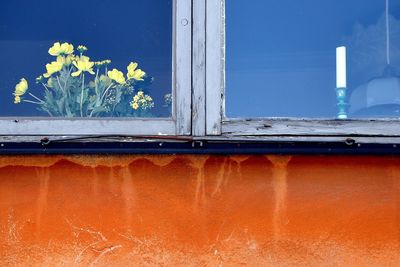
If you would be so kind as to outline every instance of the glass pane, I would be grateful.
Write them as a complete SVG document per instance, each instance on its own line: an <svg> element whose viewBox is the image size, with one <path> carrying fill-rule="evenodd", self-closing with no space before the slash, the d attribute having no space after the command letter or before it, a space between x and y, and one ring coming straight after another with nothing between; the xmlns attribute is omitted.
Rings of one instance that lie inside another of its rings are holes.
<svg viewBox="0 0 400 267"><path fill-rule="evenodd" d="M305 117L316 118L396 117L400 116L400 0L389 0L387 13L385 0L328 0L324 1L308 0L297 1L287 0L226 0L226 117ZM344 46L336 55L337 48ZM346 87L345 89L335 90L339 87ZM339 78L337 85L337 66Z"/></svg>
<svg viewBox="0 0 400 267"><path fill-rule="evenodd" d="M172 84L172 1L149 0L145 1L131 0L84 0L72 0L61 2L50 0L33 1L29 0L1 1L0 6L0 97L0 116L107 117L166 117L170 116Z"/></svg>

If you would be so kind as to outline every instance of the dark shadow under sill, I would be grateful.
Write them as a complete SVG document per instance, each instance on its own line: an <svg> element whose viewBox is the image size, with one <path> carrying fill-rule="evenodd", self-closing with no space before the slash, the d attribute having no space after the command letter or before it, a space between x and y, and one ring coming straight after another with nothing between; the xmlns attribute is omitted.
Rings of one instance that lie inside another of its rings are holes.
<svg viewBox="0 0 400 267"><path fill-rule="evenodd" d="M400 138L386 137L344 136L283 136L255 137L248 136L238 137L221 136L217 137L193 137L143 136L139 137L127 136L50 136L46 137L32 136L0 136L0 155L24 155L47 154L218 154L222 155L243 154L268 154L293 155L400 155Z"/></svg>

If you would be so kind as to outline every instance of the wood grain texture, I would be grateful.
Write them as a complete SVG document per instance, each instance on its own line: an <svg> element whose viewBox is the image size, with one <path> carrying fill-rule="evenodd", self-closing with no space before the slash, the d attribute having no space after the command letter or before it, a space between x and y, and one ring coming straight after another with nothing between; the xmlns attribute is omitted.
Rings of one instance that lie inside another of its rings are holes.
<svg viewBox="0 0 400 267"><path fill-rule="evenodd" d="M175 72L174 75L176 87L174 95L175 105L176 135L191 135L191 63L192 49L191 45L192 37L192 5L191 0L175 0L174 17L175 17L174 36L175 40L174 53L175 57L174 68Z"/></svg>
<svg viewBox="0 0 400 267"><path fill-rule="evenodd" d="M175 126L175 122L171 119L122 119L93 119L89 120L79 119L69 119L71 120L49 118L32 120L34 119L27 118L27 119L7 119L0 120L0 135L7 135L82 135L117 134L140 135L173 135L176 133Z"/></svg>
<svg viewBox="0 0 400 267"><path fill-rule="evenodd" d="M192 134L195 136L204 136L206 133L205 129L206 125L206 53L206 49L205 45L206 35L206 0L197 0L193 2L193 50L192 73Z"/></svg>
<svg viewBox="0 0 400 267"><path fill-rule="evenodd" d="M400 136L400 120L317 120L295 119L249 119L247 120L229 120L223 122L222 130L223 134L244 136L333 136L373 136L377 137L381 136L396 137Z"/></svg>
<svg viewBox="0 0 400 267"><path fill-rule="evenodd" d="M221 133L222 107L223 103L224 71L224 1L218 0L207 0L206 5L207 18L206 27L206 60L207 64L206 75L206 101L207 105L206 110L206 133L209 135L218 135Z"/></svg>

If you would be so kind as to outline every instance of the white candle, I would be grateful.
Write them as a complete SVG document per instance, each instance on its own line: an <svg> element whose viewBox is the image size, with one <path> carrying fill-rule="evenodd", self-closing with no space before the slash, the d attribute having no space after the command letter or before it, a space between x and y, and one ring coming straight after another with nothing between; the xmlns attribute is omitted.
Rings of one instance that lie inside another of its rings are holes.
<svg viewBox="0 0 400 267"><path fill-rule="evenodd" d="M346 46L336 47L336 70L337 78L336 87L339 88L346 88L347 86L346 67Z"/></svg>

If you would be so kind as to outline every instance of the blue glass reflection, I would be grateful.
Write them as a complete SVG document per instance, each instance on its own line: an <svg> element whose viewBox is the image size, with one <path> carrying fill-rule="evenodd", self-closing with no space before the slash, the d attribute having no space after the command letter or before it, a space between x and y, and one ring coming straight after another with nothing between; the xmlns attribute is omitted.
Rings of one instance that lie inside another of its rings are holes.
<svg viewBox="0 0 400 267"><path fill-rule="evenodd" d="M328 0L324 1L306 0L299 1L283 0L226 0L226 36L227 40L226 51L226 112L227 117L288 117L333 118L337 116L337 102L335 93L336 81L336 47L343 45L347 47L347 94L352 105L349 109L350 117L400 116L400 85L396 85L398 80L385 81L374 87L370 80L387 75L385 23L385 0L366 1L362 0ZM400 0L390 0L390 31L391 77L399 77L400 59Z"/></svg>
<svg viewBox="0 0 400 267"><path fill-rule="evenodd" d="M0 1L0 57L2 64L0 64L0 116L43 116L47 114L37 110L35 106L27 103L15 105L13 93L15 85L23 76L29 81L30 86L29 91L37 95L42 95L44 89L40 86L35 86L35 78L46 71L45 64L55 59L46 52L56 41L67 42L75 45L84 44L89 48L88 54L93 60L112 59L112 68L116 68L126 73L126 68L130 61L137 61L142 69L155 79L152 84L143 89L151 94L155 103L155 107L152 111L154 116L170 116L169 109L165 107L164 96L171 92L172 72L172 0L163 1L155 0L140 1L134 0L104 0L100 1L90 0L76 0L62 1L44 0L38 1L20 0L18 1Z"/></svg>

